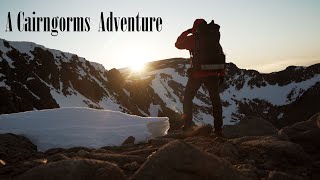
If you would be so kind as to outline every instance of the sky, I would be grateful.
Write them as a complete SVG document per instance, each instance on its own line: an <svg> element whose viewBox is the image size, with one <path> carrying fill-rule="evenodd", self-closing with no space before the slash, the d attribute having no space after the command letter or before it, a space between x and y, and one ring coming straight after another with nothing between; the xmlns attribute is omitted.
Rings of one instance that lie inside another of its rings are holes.
<svg viewBox="0 0 320 180"><path fill-rule="evenodd" d="M42 0L1 0L0 13L0 38L12 41L31 41L46 46L46 47L76 54L89 60L104 65L106 69L126 67L145 62L177 57L189 57L188 51L175 49L174 43L182 31L192 27L193 21L198 18L203 18L208 21L213 20L221 26L221 43L227 58L227 62L235 63L238 67L248 69L255 69L261 72L268 72L279 71L290 65L306 66L320 62L320 0L238 0L163 0L159 1L141 0L118 0L114 1L108 0L93 0L89 1L63 0L46 1ZM56 36L51 36L49 32L21 32L17 30L17 15L21 10L27 17L90 17L90 32L61 32ZM145 17L161 17L163 22L161 32L98 32L101 12L107 17L111 10L116 17L134 17L138 14ZM8 11L11 15L13 32L6 32ZM37 15L32 15L33 10Z"/></svg>

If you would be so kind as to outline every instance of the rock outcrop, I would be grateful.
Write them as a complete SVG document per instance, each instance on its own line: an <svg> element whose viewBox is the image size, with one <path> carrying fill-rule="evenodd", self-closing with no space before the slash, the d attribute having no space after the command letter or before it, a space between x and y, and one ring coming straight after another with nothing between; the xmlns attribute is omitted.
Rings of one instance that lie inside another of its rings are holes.
<svg viewBox="0 0 320 180"><path fill-rule="evenodd" d="M224 135L229 138L234 138L246 136L256 136L273 135L277 134L278 130L275 126L271 123L261 118L256 117L252 117L248 116L250 117L245 117L241 119L239 123L235 125L227 125L223 127Z"/></svg>
<svg viewBox="0 0 320 180"><path fill-rule="evenodd" d="M12 163L23 160L27 159L35 155L37 151L37 147L28 139L22 136L20 136L13 134L7 133L9 134L0 134L0 159L7 163Z"/></svg>
<svg viewBox="0 0 320 180"><path fill-rule="evenodd" d="M289 138L292 141L302 146L308 151L312 152L316 152L320 150L320 113L313 115L309 120L300 122L295 124L294 125L285 127L279 131L279 135L282 136Z"/></svg>
<svg viewBox="0 0 320 180"><path fill-rule="evenodd" d="M235 180L240 179L244 179L237 170L232 167L230 163L225 160L214 155L209 154L199 150L193 146L188 144L181 141L175 141L163 147L149 157L148 159L136 173L132 179L134 180L149 179L183 179L187 180L200 179L233 179Z"/></svg>
<svg viewBox="0 0 320 180"><path fill-rule="evenodd" d="M24 180L28 179L37 180L44 180L42 179L51 180L62 179L66 180L87 179L103 180L107 179L112 180L124 180L125 178L123 173L116 165L103 161L94 160L80 159L74 159L72 160L64 160L43 165L33 168L17 178L17 180Z"/></svg>

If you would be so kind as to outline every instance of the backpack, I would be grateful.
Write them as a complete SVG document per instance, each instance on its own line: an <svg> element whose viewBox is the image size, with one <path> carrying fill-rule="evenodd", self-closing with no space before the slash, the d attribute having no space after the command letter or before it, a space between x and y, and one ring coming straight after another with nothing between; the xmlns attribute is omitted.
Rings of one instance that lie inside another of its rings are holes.
<svg viewBox="0 0 320 180"><path fill-rule="evenodd" d="M201 23L197 28L195 32L195 43L196 50L192 52L191 51L192 59L192 67L196 70L216 71L225 69L225 55L222 48L220 44L220 26L214 23L212 20L209 24L205 23Z"/></svg>

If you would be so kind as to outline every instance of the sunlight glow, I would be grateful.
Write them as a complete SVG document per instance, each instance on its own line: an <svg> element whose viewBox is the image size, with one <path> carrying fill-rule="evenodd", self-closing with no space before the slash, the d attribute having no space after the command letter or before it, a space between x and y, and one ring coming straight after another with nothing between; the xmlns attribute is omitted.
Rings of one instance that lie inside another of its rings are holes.
<svg viewBox="0 0 320 180"><path fill-rule="evenodd" d="M126 43L123 48L124 50L124 52L119 52L119 57L127 62L124 66L129 67L130 71L135 74L144 72L146 68L146 63L151 60L152 60L155 55L153 50L148 47L148 45L145 45L137 43Z"/></svg>
<svg viewBox="0 0 320 180"><path fill-rule="evenodd" d="M137 62L133 64L130 66L130 69L135 72L142 72L143 71L145 67L145 63L141 62Z"/></svg>

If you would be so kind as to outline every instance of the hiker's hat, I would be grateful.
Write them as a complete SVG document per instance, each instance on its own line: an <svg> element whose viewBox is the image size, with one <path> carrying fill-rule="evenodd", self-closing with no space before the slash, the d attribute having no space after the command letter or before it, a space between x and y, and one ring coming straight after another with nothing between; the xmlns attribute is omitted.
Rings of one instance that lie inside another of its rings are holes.
<svg viewBox="0 0 320 180"><path fill-rule="evenodd" d="M207 23L204 19L196 19L193 24L192 31L193 35L195 33L197 28L200 24L204 23L208 24Z"/></svg>

